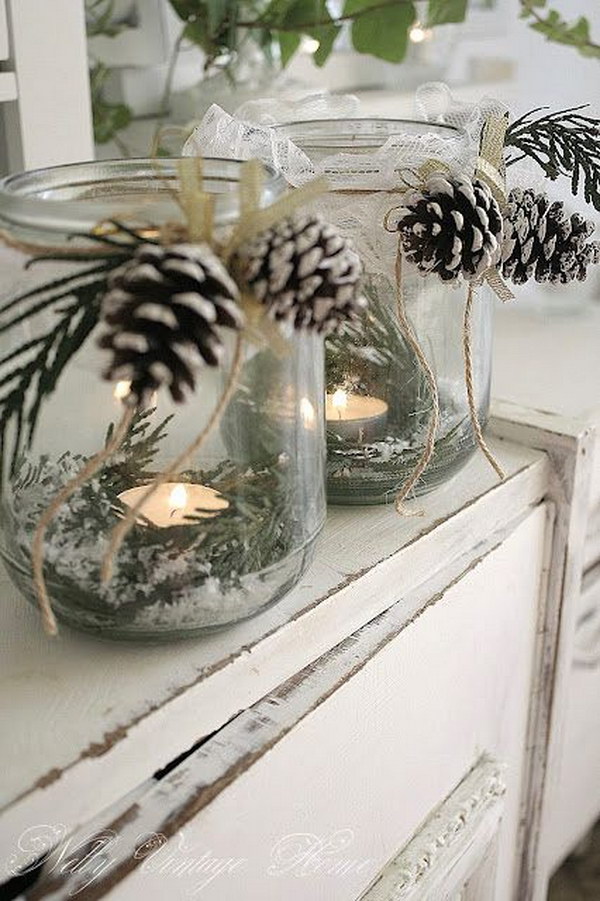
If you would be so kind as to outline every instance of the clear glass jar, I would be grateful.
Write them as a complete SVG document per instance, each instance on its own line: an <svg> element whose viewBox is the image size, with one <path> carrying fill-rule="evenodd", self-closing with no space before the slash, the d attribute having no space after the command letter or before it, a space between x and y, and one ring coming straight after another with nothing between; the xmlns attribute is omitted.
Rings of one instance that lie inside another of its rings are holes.
<svg viewBox="0 0 600 901"><path fill-rule="evenodd" d="M407 340L398 318L396 264L398 237L385 226L402 200L399 189L418 180L418 168L428 160L440 159L460 172L472 172L476 152L465 133L450 126L400 120L332 119L291 123L277 128L278 137L288 138L308 156L306 175L311 169L327 176L331 190L316 201L313 207L352 240L363 262L365 292L369 300L369 310L361 328L326 341L327 493L330 504L370 504L391 502L423 452L431 414L431 388ZM439 393L440 415L433 457L414 490L421 494L441 484L466 463L476 446L467 403L462 338L467 285L452 285L433 276L423 277L404 263L401 284L406 311L417 338L435 374ZM476 406L482 426L487 421L491 372L492 302L487 286L479 288L473 314L473 351Z"/></svg>
<svg viewBox="0 0 600 901"><path fill-rule="evenodd" d="M201 430L220 400L231 365L234 339L227 342L227 359L219 369L204 368L196 391L184 405L174 405L165 391L156 396L156 404L136 420L121 450L62 507L45 534L45 574L54 612L66 624L113 638L159 639L185 636L246 618L285 595L306 569L325 516L322 341L299 333L284 335L272 324L259 324L244 344L244 362L234 393L219 426L184 469L150 501L117 555L112 581L103 588L98 573L111 531L135 496L135 492L179 455ZM26 597L36 603L32 582L31 543L40 516L59 490L104 443L109 427L121 418L120 386L102 381L99 374L105 361L92 333L63 372L55 391L43 406L33 440L4 481L0 551L11 576ZM88 232L102 219L116 218L134 228L153 227L181 216L170 194L176 183L176 160L89 163L43 170L7 178L0 187L0 224L19 240L64 244L67 232ZM236 161L204 160L205 188L216 195L216 222L221 227L237 218L239 165ZM59 304L3 335L2 358L56 321ZM26 273L27 288L72 272L77 263L43 263ZM281 178L269 170L262 203L273 202L285 186Z"/></svg>

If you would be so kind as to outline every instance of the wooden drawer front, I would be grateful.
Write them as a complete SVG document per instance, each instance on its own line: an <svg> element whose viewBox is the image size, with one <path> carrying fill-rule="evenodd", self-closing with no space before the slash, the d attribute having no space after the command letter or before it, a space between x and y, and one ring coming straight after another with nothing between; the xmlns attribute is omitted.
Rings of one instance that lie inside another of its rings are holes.
<svg viewBox="0 0 600 901"><path fill-rule="evenodd" d="M533 510L503 543L455 580L407 597L216 733L110 826L116 833L106 869L96 875L90 897L153 901L199 897L213 901L355 901L487 752L506 765L505 813L498 837L497 901L511 897L515 868L532 661L536 642L536 608L548 518L544 505ZM68 898L82 882L76 873L38 887L34 898ZM144 845L142 835L154 835Z"/></svg>
<svg viewBox="0 0 600 901"><path fill-rule="evenodd" d="M502 769L496 762L483 757L457 788L439 807L400 853L383 871L359 901L418 901L429 897L433 901L483 901L494 898L497 881L497 865L505 788Z"/></svg>
<svg viewBox="0 0 600 901"><path fill-rule="evenodd" d="M555 788L552 814L547 818L551 825L551 844L553 864L557 865L574 847L600 815L600 567L596 567L584 584L581 600L581 615L576 633L572 672L570 680L563 740L563 752L560 777Z"/></svg>

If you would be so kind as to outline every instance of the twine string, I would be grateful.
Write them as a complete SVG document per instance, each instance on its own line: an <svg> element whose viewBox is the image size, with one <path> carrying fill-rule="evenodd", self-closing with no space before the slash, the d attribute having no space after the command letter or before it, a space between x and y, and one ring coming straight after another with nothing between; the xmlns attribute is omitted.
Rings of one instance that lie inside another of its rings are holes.
<svg viewBox="0 0 600 901"><path fill-rule="evenodd" d="M402 278L402 247L399 239L395 265L397 310L399 322L406 339L417 359L424 374L431 393L431 412L428 425L426 441L420 456L411 473L400 487L395 498L395 509L399 514L407 516L422 515L423 511L414 511L407 508L404 502L427 468L435 451L435 442L439 421L440 413L439 394L435 375L411 324L406 311Z"/></svg>
<svg viewBox="0 0 600 901"><path fill-rule="evenodd" d="M505 472L489 447L484 437L476 408L472 350L472 314L475 295L475 288L470 282L464 311L463 326L463 351L465 367L465 380L469 412L473 431L479 447L501 481L505 479Z"/></svg>
<svg viewBox="0 0 600 901"><path fill-rule="evenodd" d="M44 542L46 531L63 504L81 487L100 470L105 463L118 451L129 429L136 410L130 406L125 408L122 419L103 449L91 458L87 462L72 480L65 484L42 514L37 525L32 545L32 563L34 587L37 597L44 630L49 636L57 635L58 629L48 592L43 570L44 558Z"/></svg>
<svg viewBox="0 0 600 901"><path fill-rule="evenodd" d="M236 388L243 360L243 335L238 334L231 367L225 388L205 426L191 444L165 469L156 475L136 504L127 510L123 518L112 530L108 547L102 562L101 573L102 584L107 584L112 576L115 558L124 541L136 522L139 515L147 501L153 496L160 486L167 482L182 469L194 454L199 450L218 424Z"/></svg>

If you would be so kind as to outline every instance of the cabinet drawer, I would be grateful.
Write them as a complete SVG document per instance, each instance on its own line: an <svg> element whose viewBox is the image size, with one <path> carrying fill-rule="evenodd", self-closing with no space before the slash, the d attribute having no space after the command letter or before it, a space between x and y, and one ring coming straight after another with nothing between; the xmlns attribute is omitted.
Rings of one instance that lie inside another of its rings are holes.
<svg viewBox="0 0 600 901"><path fill-rule="evenodd" d="M195 894L211 901L285 901L355 901L486 754L503 764L507 789L499 834L496 901L510 898L516 866L531 674L536 643L537 609L548 517L544 504L531 511L502 543L463 572L447 573L407 596L214 734L107 827L116 834L109 852L110 865L95 877L91 898L110 895L111 899L187 899ZM36 898L68 898L86 876L76 871L37 887Z"/></svg>

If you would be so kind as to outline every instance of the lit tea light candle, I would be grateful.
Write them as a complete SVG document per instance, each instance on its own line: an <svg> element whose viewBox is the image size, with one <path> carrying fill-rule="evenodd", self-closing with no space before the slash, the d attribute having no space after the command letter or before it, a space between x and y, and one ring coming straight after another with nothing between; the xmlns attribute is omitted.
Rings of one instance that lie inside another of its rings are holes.
<svg viewBox="0 0 600 901"><path fill-rule="evenodd" d="M159 487L151 497L147 500L139 511L140 517L139 522L143 523L145 519L160 527L190 525L188 517L192 515L201 518L212 518L229 507L229 502L217 491L209 487L195 484L165 483ZM118 497L122 503L132 508L138 503L147 490L148 486L139 486L122 492Z"/></svg>
<svg viewBox="0 0 600 901"><path fill-rule="evenodd" d="M360 441L371 440L381 435L387 422L388 406L382 399L349 393L342 389L338 389L332 394L326 394L326 420L328 429L341 437Z"/></svg>

